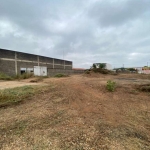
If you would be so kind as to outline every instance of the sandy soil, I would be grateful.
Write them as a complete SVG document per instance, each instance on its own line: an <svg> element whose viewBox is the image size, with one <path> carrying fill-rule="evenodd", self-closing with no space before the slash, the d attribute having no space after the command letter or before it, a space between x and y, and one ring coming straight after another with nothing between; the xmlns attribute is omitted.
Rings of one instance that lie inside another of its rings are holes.
<svg viewBox="0 0 150 150"><path fill-rule="evenodd" d="M19 87L29 85L39 85L42 83L33 83L26 81L0 81L0 89L4 89L11 88Z"/></svg>

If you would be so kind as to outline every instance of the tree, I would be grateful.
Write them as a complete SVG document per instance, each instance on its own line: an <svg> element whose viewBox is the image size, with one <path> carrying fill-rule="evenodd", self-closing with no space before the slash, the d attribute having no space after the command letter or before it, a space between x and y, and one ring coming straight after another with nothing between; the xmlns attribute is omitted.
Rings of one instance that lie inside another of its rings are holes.
<svg viewBox="0 0 150 150"><path fill-rule="evenodd" d="M106 65L107 64L101 63L99 65L100 70L101 69L105 69Z"/></svg>
<svg viewBox="0 0 150 150"><path fill-rule="evenodd" d="M92 68L94 69L98 68L96 66L96 64L93 64Z"/></svg>

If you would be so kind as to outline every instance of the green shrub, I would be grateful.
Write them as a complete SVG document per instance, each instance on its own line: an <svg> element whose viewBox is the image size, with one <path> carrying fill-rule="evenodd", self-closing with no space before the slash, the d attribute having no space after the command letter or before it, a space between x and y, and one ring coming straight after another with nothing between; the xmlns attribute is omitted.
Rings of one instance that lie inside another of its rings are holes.
<svg viewBox="0 0 150 150"><path fill-rule="evenodd" d="M0 73L0 80L11 80L13 79L9 76L3 73Z"/></svg>
<svg viewBox="0 0 150 150"><path fill-rule="evenodd" d="M53 77L61 78L59 77L68 77L68 75L62 74L57 74Z"/></svg>
<svg viewBox="0 0 150 150"><path fill-rule="evenodd" d="M106 65L107 64L101 63L100 63L98 67L101 69L105 69Z"/></svg>
<svg viewBox="0 0 150 150"><path fill-rule="evenodd" d="M93 64L92 68L93 67L95 70L97 68L96 65L97 64Z"/></svg>
<svg viewBox="0 0 150 150"><path fill-rule="evenodd" d="M108 79L106 87L108 91L113 92L116 88L116 82L109 80Z"/></svg>

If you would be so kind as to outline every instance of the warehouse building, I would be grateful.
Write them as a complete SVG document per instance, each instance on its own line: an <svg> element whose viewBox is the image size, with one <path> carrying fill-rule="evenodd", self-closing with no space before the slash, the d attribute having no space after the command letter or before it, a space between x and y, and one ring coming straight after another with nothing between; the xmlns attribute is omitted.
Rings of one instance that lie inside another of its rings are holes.
<svg viewBox="0 0 150 150"><path fill-rule="evenodd" d="M46 75L53 75L57 73L64 73L68 74L77 73L81 73L81 71L76 71L76 72L72 70L72 61L63 60L59 59L52 58L38 55L31 54L20 52L9 50L4 49L0 49L0 72L13 76L14 75L21 74L25 72L36 72L34 71L35 69L37 73L39 68L41 70L42 70L45 76Z"/></svg>

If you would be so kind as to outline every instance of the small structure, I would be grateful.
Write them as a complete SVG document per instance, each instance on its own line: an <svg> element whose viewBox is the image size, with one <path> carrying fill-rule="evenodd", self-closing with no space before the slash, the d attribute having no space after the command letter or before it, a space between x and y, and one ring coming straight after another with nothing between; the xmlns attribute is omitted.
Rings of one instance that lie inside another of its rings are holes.
<svg viewBox="0 0 150 150"><path fill-rule="evenodd" d="M47 67L38 66L34 66L34 75L37 76L47 76Z"/></svg>
<svg viewBox="0 0 150 150"><path fill-rule="evenodd" d="M135 67L135 68L139 74L150 74L150 67L144 66L146 67Z"/></svg>

